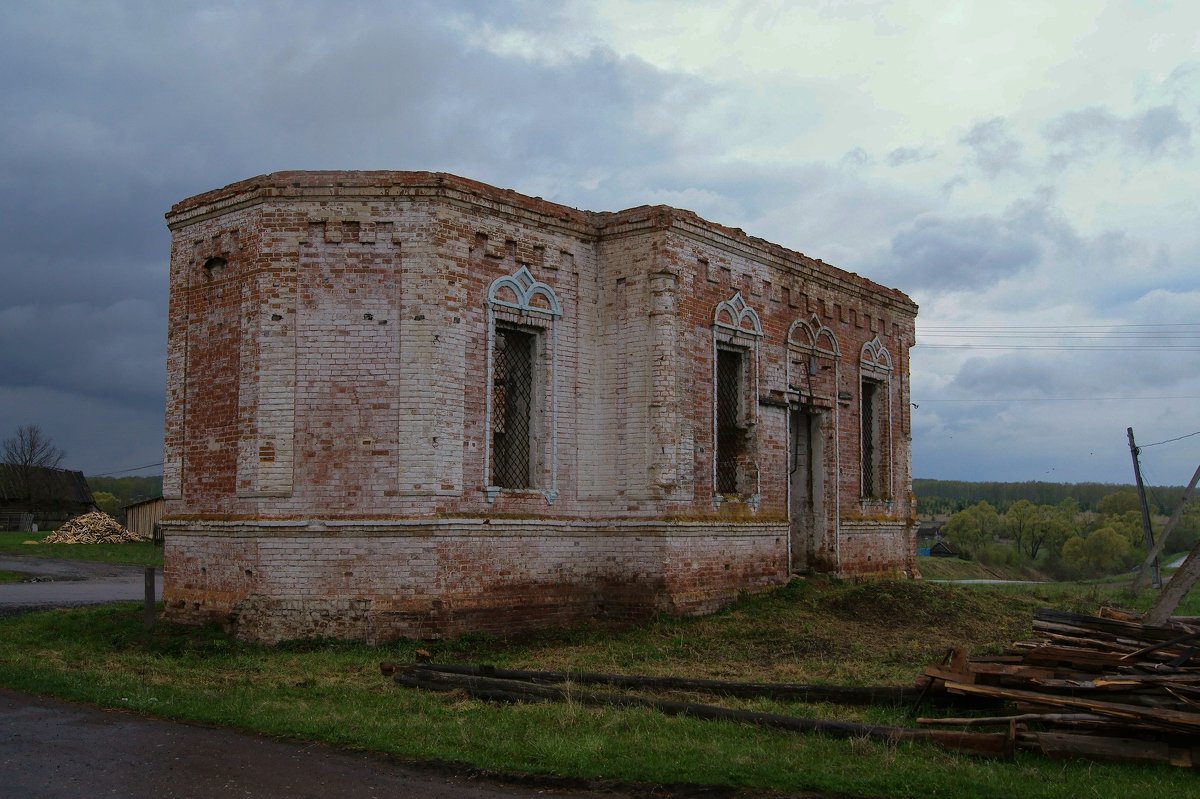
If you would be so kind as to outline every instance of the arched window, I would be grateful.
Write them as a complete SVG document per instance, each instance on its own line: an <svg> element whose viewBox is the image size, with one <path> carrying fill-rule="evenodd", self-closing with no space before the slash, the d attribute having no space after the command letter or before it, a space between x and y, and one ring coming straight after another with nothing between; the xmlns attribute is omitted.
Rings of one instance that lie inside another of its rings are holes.
<svg viewBox="0 0 1200 799"><path fill-rule="evenodd" d="M892 495L891 486L891 383L893 367L891 356L876 336L864 345L860 354L860 388L861 496L865 499L890 499Z"/></svg>
<svg viewBox="0 0 1200 799"><path fill-rule="evenodd" d="M556 322L562 315L561 305L550 286L534 279L527 267L522 266L515 274L496 279L489 288L487 298L487 396L485 480L488 501L493 501L502 490L540 491L551 504L557 498L557 369Z"/></svg>
<svg viewBox="0 0 1200 799"><path fill-rule="evenodd" d="M832 330L823 324L815 314L808 320L797 320L790 326L787 337L787 354L786 373L787 389L793 400L808 404L820 403L832 407L836 391L836 370L840 347Z"/></svg>
<svg viewBox="0 0 1200 799"><path fill-rule="evenodd" d="M718 503L729 498L746 498L752 505L758 501L758 478L754 426L757 421L757 385L759 340L764 336L758 314L736 293L732 298L718 304L714 313L713 376L713 471L714 501Z"/></svg>

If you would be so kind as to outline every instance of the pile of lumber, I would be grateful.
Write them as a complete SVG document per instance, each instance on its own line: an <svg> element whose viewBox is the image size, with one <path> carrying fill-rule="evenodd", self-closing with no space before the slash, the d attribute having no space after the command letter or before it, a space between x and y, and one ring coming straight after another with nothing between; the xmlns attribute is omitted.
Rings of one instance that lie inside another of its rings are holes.
<svg viewBox="0 0 1200 799"><path fill-rule="evenodd" d="M930 666L922 677L930 694L1000 700L1013 709L1010 714L959 718L922 718L917 721L927 725L976 726L998 725L1010 728L1017 747L1040 751L1045 754L1200 767L1200 622L1175 619L1163 626L1143 624L1136 615L1105 609L1097 616L1045 609L1034 612L1033 640L1018 642L1007 652L994 656L972 657L956 649L946 664Z"/></svg>
<svg viewBox="0 0 1200 799"><path fill-rule="evenodd" d="M55 544L72 544L125 543L149 540L148 538L128 530L106 513L96 511L75 517L61 525L58 529L42 539L42 543Z"/></svg>

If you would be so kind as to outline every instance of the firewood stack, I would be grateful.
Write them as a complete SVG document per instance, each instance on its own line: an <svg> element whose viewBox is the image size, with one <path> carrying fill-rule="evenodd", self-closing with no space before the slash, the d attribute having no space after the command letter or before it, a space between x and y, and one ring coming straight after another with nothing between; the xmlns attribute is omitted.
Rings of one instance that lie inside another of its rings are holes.
<svg viewBox="0 0 1200 799"><path fill-rule="evenodd" d="M127 529L107 514L99 511L85 514L72 518L44 538L41 543L54 544L72 544L123 543L150 540L147 538Z"/></svg>
<svg viewBox="0 0 1200 799"><path fill-rule="evenodd" d="M1013 714L970 718L921 718L919 723L968 726L1009 725L1017 746L1055 756L1068 756L1200 767L1200 619L1175 619L1167 626L1145 625L1134 615L1106 608L1097 616L1045 609L1034 612L1034 640L1018 642L1004 655L973 657L955 649L947 664L930 666L923 675L930 692L1003 701L1013 707Z"/></svg>

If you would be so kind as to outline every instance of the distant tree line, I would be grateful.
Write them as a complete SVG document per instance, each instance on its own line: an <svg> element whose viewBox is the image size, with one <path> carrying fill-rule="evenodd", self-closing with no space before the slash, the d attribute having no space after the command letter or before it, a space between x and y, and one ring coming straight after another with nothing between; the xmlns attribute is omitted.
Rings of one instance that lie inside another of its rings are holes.
<svg viewBox="0 0 1200 799"><path fill-rule="evenodd" d="M93 476L86 478L97 507L124 523L124 506L144 500L162 496L162 476L140 477L101 477Z"/></svg>
<svg viewBox="0 0 1200 799"><path fill-rule="evenodd" d="M1122 489L1132 490L1132 485L1097 483L1057 483L1037 481L1015 482L975 482L923 479L913 479L913 490L917 500L917 513L923 516L949 515L980 502L986 502L1003 514L1015 503L1023 500L1038 505L1057 505L1068 499L1076 500L1081 511L1099 512L1101 500ZM1168 515L1173 514L1185 486L1148 487L1148 502L1152 515Z"/></svg>
<svg viewBox="0 0 1200 799"><path fill-rule="evenodd" d="M1145 558L1145 542L1138 496L1134 488L1120 488L1100 498L1093 509L1084 510L1075 498L1068 497L1054 504L1037 504L1027 499L1015 500L1002 512L985 499L951 514L939 531L963 557L994 565L1031 566L1058 578L1073 579L1114 574L1130 569ZM1169 553L1190 550L1200 539L1200 504L1188 503L1164 550ZM1163 518L1157 515L1151 525L1156 539L1160 535Z"/></svg>

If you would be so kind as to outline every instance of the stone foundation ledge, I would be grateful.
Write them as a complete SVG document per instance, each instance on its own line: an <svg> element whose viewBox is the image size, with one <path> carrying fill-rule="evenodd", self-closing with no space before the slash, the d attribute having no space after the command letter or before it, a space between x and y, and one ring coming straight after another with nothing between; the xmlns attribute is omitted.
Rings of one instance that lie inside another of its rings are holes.
<svg viewBox="0 0 1200 799"><path fill-rule="evenodd" d="M626 536L709 537L774 537L788 534L789 526L786 521L759 522L639 520L593 520L482 518L365 519L237 520L168 519L161 522L165 537L175 534L229 538L249 537L258 538L356 538L422 536L458 537L560 536L574 538Z"/></svg>

